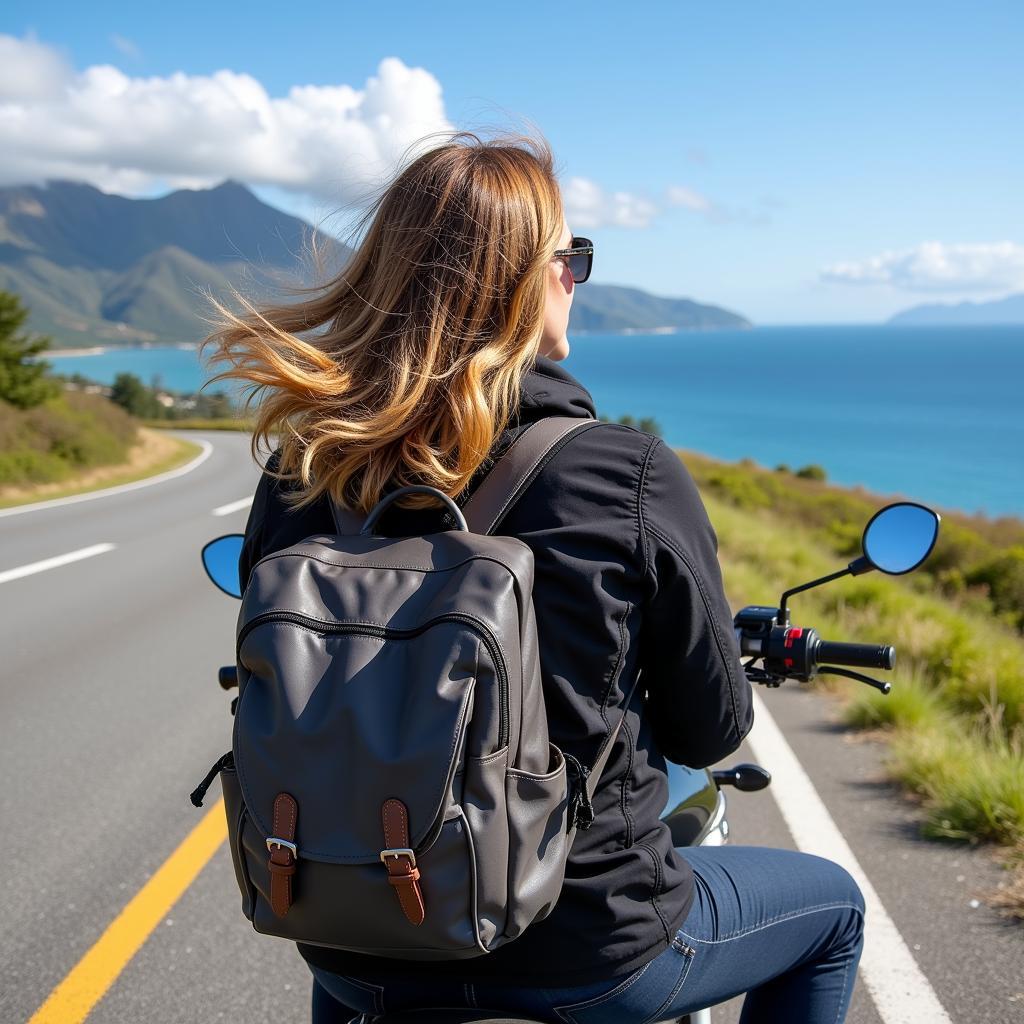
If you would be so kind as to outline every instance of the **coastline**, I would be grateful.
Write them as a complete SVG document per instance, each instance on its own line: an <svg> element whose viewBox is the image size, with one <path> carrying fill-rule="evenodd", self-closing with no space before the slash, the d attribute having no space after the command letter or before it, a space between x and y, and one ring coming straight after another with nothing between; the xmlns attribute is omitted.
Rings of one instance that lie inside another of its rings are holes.
<svg viewBox="0 0 1024 1024"><path fill-rule="evenodd" d="M156 349L173 349L191 351L198 351L198 344L194 342L181 342L153 343L148 342L140 344L121 344L68 348L53 348L45 350L42 356L47 359L66 357L80 357L101 355L114 351L142 351Z"/></svg>
<svg viewBox="0 0 1024 1024"><path fill-rule="evenodd" d="M46 359L60 358L65 356L70 357L77 357L101 355L110 350L111 346L106 346L98 345L98 346L62 349L49 349L42 353L42 357Z"/></svg>

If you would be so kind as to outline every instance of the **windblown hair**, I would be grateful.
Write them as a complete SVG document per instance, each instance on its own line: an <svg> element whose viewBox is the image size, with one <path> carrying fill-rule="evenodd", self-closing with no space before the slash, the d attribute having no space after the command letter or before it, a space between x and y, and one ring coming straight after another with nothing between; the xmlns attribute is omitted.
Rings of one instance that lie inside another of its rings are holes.
<svg viewBox="0 0 1024 1024"><path fill-rule="evenodd" d="M358 221L367 231L340 272L321 286L293 290L312 296L298 303L257 306L235 291L245 311L237 315L211 297L216 313L201 348L215 346L210 362L230 365L211 379L243 380L246 411L256 404L252 457L276 434L281 456L273 476L288 483L283 500L300 508L327 491L344 507L367 513L390 488L427 483L454 497L464 489L517 408L522 377L534 359L542 337L548 265L561 233L563 210L551 150L542 136L517 135L485 142L472 132L460 132L408 162L387 184ZM408 508L436 504L428 495L413 495L400 502Z"/></svg>

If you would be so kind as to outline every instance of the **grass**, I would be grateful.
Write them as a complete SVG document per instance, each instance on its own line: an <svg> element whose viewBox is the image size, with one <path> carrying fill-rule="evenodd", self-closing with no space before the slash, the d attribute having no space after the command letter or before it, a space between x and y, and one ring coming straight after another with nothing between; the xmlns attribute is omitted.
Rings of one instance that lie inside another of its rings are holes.
<svg viewBox="0 0 1024 1024"><path fill-rule="evenodd" d="M1022 609L1010 604L998 615L986 590L949 588L941 576L957 570L956 557L986 564L1020 542L1024 524L1006 517L997 521L943 513L942 534L934 552L942 568L931 565L901 578L875 573L842 579L795 597L790 605L794 624L812 624L825 639L896 644L899 659L894 673L874 673L893 682L888 697L854 682L829 680L821 684L844 696L846 722L853 728L880 730L889 741L888 770L922 806L922 832L937 839L997 844L1006 851L1011 877L995 901L1008 913L1024 918L1024 642L1019 627ZM785 588L836 570L860 553L861 530L873 513L892 499L763 470L750 463L726 464L684 451L684 460L698 484L717 534L726 589L733 607L774 602Z"/></svg>
<svg viewBox="0 0 1024 1024"><path fill-rule="evenodd" d="M924 833L933 837L971 841L992 841L1012 847L1024 841L1024 759L1020 732L1008 738L1000 728L993 729L979 722L965 728L953 718L923 728L902 728L893 736L891 769L895 777L921 798L925 811Z"/></svg>
<svg viewBox="0 0 1024 1024"><path fill-rule="evenodd" d="M252 432L253 425L251 421L230 419L199 418L195 417L176 420L166 419L149 419L143 420L144 425L152 428L173 430L182 429L217 431L231 431Z"/></svg>
<svg viewBox="0 0 1024 1024"><path fill-rule="evenodd" d="M85 471L78 480L70 479L57 489L50 485L40 485L30 491L20 488L17 497L5 496L0 491L0 508L7 508L38 501L66 497L130 483L173 470L192 460L203 449L193 442L176 438L166 438L174 444L172 450L153 460L129 469L122 469L116 466L95 470Z"/></svg>

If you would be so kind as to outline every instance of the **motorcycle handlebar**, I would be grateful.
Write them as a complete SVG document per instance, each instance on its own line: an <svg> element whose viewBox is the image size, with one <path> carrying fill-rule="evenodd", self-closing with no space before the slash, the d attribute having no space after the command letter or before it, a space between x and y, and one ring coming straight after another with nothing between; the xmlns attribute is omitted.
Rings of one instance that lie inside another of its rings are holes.
<svg viewBox="0 0 1024 1024"><path fill-rule="evenodd" d="M864 667L891 670L895 665L895 648L890 645L867 644L835 642L821 640L814 653L816 664L829 664Z"/></svg>

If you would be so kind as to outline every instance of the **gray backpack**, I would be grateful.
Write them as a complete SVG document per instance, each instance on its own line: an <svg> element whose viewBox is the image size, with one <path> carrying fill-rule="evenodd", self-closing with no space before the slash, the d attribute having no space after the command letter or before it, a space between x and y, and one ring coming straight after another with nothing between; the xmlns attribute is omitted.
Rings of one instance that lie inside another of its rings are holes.
<svg viewBox="0 0 1024 1024"><path fill-rule="evenodd" d="M462 510L436 488L405 487L388 494L361 523L345 510L334 509L338 535L316 535L262 558L253 568L238 617L236 654L239 688L231 753L217 764L224 792L231 854L245 915L260 933L367 954L414 960L468 959L493 951L551 913L561 892L567 857L577 828L590 827L594 791L619 727L615 727L589 770L549 741L532 598L533 554L524 541L491 533L551 455L575 433L596 425L596 421L550 417L529 426L484 478ZM445 502L459 529L407 537L381 537L372 531L385 507L409 491L427 491Z"/></svg>

